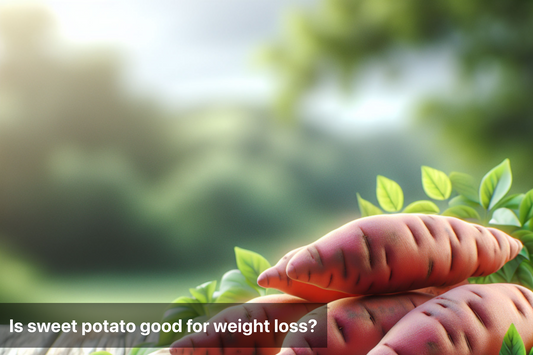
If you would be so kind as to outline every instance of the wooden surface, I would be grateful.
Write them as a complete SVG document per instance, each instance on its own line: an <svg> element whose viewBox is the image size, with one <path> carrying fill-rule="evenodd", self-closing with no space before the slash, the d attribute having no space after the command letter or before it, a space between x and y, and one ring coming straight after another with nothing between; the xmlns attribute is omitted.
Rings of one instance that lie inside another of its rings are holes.
<svg viewBox="0 0 533 355"><path fill-rule="evenodd" d="M140 333L126 334L116 334L94 333L83 336L73 333L20 334L9 332L9 326L5 325L0 325L0 355L87 355L95 351L105 350L114 355L126 355L129 353L131 344L139 344L145 342L152 342L157 341L157 334L151 334L154 336L144 337ZM40 337L39 343L44 345L43 347L35 348L20 347L34 339L29 337Z"/></svg>

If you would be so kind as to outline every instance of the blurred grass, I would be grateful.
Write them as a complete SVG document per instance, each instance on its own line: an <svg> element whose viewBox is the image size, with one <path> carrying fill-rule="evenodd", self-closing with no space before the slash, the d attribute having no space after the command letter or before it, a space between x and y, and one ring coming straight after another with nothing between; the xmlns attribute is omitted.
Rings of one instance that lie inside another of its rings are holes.
<svg viewBox="0 0 533 355"><path fill-rule="evenodd" d="M117 274L111 275L79 276L46 277L40 278L30 285L26 286L24 290L20 290L15 296L2 298L1 302L56 303L169 303L179 296L188 295L188 289L196 287L203 280L207 281L213 279L213 274L208 273L200 274L143 274L138 275L132 274Z"/></svg>

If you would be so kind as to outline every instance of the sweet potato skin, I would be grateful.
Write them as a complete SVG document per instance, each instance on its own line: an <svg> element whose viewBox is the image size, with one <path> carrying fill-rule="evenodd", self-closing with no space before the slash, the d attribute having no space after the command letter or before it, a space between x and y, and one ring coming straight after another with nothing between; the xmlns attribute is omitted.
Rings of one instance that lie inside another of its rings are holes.
<svg viewBox="0 0 533 355"><path fill-rule="evenodd" d="M401 318L416 307L432 299L432 295L416 292L406 292L401 294L344 298L330 303L315 310L303 317L300 321L306 322L327 310L327 324L318 325L327 328L327 348L317 348L318 343L312 334L304 333L288 334L283 343L283 348L279 355L313 355L318 353L322 355L366 355ZM310 347L302 348L293 345L307 343ZM299 338L304 337L306 341L302 342Z"/></svg>
<svg viewBox="0 0 533 355"><path fill-rule="evenodd" d="M260 275L257 282L261 286L267 288L273 288L278 290L307 300L310 302L323 303L327 303L344 298L359 296L329 289L324 289L312 284L290 279L286 273L286 266L291 257L297 253L302 248L298 248L291 251L281 258L275 266L267 270ZM434 296L442 294L450 289L465 284L469 284L467 279L455 285L438 287L428 287L416 290L415 291L434 295Z"/></svg>
<svg viewBox="0 0 533 355"><path fill-rule="evenodd" d="M483 227L451 217L416 214L396 214L366 217L351 222L335 230L299 251L289 260L286 270L288 276L295 280L313 284L323 288L354 294L369 294L399 292L433 286L442 287L460 283L469 277L487 275L496 271L518 254L522 247L521 242L496 229Z"/></svg>
<svg viewBox="0 0 533 355"><path fill-rule="evenodd" d="M284 338L277 338L285 334L267 333L257 333L247 336L237 333L216 333L210 328L210 334L201 333L188 335L173 343L170 348L170 354L175 355L248 355L272 355L278 352L280 346L272 347L276 343L281 344ZM282 322L295 322L321 304L312 304L305 300L291 295L281 294L257 297L244 304L235 306L225 309L209 320L210 324L217 322L236 322L240 319L245 321L250 316L260 322L267 320L273 322L275 318ZM282 312L275 308L269 308L267 313L265 309L267 304L291 304L290 313L285 306ZM247 303L261 304L261 309L246 307ZM251 343L250 347L231 347L232 343L242 345ZM247 313L251 309L256 311L252 314Z"/></svg>
<svg viewBox="0 0 533 355"><path fill-rule="evenodd" d="M533 292L521 286L510 284L487 284L485 285L467 285L455 288L429 301L410 312L397 323L367 355L428 355L432 354L455 355L498 355L505 333L513 322L523 339L527 350L533 346Z"/></svg>
<svg viewBox="0 0 533 355"><path fill-rule="evenodd" d="M260 286L267 288L273 288L286 293L308 300L309 302L326 303L339 299L347 297L353 297L354 295L338 291L324 289L312 284L302 282L289 278L286 273L286 267L289 260L303 248L298 248L291 251L281 258L277 264L260 275L257 281Z"/></svg>

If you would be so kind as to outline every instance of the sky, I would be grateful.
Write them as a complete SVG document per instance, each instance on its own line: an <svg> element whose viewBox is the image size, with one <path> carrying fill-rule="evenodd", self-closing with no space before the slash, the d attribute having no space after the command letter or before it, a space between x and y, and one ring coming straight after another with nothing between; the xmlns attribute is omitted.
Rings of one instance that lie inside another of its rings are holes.
<svg viewBox="0 0 533 355"><path fill-rule="evenodd" d="M272 86L265 72L252 65L252 57L261 44L273 39L280 32L282 12L288 4L299 6L311 5L316 0L187 0L86 0L48 0L43 2L50 6L58 18L62 36L70 42L77 44L105 44L114 46L124 54L130 68L129 77L140 87L148 88L168 103L191 104L232 96L247 100L264 100Z"/></svg>
<svg viewBox="0 0 533 355"><path fill-rule="evenodd" d="M171 107L192 107L214 102L244 102L268 104L275 93L276 82L269 72L253 64L252 58L260 46L278 38L282 30L283 17L289 7L313 7L320 0L50 0L41 0L56 14L60 36L72 46L98 45L112 48L121 53L127 64L126 79L131 86L152 95ZM443 51L434 51L404 58L404 73L394 83L388 80L381 69L369 67L363 74L353 94L343 95L335 87L324 87L308 95L304 111L311 123L340 134L368 134L376 131L405 129L414 104L421 95L449 89L452 85L450 72L454 71L453 60ZM0 0L0 4L13 3L13 0Z"/></svg>

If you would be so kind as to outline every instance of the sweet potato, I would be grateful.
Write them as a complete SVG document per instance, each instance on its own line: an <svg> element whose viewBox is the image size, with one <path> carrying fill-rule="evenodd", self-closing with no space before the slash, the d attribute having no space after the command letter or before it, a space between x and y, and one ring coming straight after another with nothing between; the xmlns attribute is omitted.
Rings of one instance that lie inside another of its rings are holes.
<svg viewBox="0 0 533 355"><path fill-rule="evenodd" d="M326 303L342 298L356 296L354 295L333 290L329 290L321 288L312 284L302 282L290 279L286 273L286 268L288 261L302 248L298 248L291 251L281 258L277 264L260 275L257 282L260 286L267 288L273 288L281 291L307 300L311 302Z"/></svg>
<svg viewBox="0 0 533 355"><path fill-rule="evenodd" d="M251 335L235 332L215 332L213 323L218 322L227 324L231 322L247 322L255 320L262 323L267 319L272 325L275 319L285 323L295 322L314 309L322 304L312 304L300 298L291 295L279 294L259 297L248 302L225 309L209 320L210 324L207 329L207 333L190 334L173 343L170 349L171 355L230 355L234 354L245 355L265 355L276 354L280 348L286 333L262 332L255 332ZM284 308L276 307L276 304L285 304Z"/></svg>
<svg viewBox="0 0 533 355"><path fill-rule="evenodd" d="M311 302L326 303L348 297L353 297L358 295L347 294L343 292L321 288L312 284L302 282L290 279L286 273L286 266L291 257L297 253L302 248L297 248L288 253L273 267L267 270L260 275L257 281L260 286L267 288L273 288L281 291L307 300ZM435 296L443 293L454 287L464 284L468 284L467 280L455 285L438 287L427 287L415 291L431 294Z"/></svg>
<svg viewBox="0 0 533 355"><path fill-rule="evenodd" d="M363 218L351 222L337 229L297 252L288 262L286 272L291 279L313 284L323 288L354 294L364 294L387 293L418 289L433 286L442 287L456 284L472 276L484 276L496 271L518 254L522 247L521 242L496 229L483 227L451 217L416 214L397 214L393 215L381 215Z"/></svg>
<svg viewBox="0 0 533 355"><path fill-rule="evenodd" d="M316 326L327 327L327 348L317 348L317 340L312 333L291 333L287 335L283 343L280 355L313 355L318 353L322 355L366 355L401 318L416 307L430 300L433 296L427 294L415 292L407 292L402 294L345 298L332 302L313 311L303 317L300 321L306 322L326 312L327 306L327 324L323 323ZM298 347L302 342L301 338L305 338L308 347Z"/></svg>
<svg viewBox="0 0 533 355"><path fill-rule="evenodd" d="M391 329L368 355L428 355L432 354L475 355L498 355L505 334L512 322L522 337L527 350L533 346L533 292L521 286L510 284L489 284L487 285L467 285L456 288L434 298L410 312Z"/></svg>

